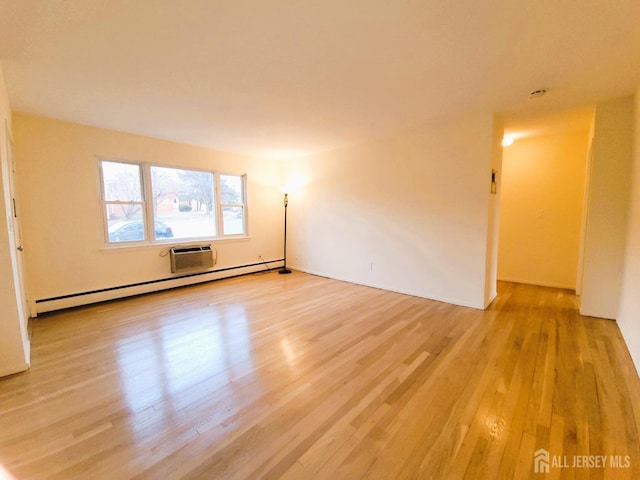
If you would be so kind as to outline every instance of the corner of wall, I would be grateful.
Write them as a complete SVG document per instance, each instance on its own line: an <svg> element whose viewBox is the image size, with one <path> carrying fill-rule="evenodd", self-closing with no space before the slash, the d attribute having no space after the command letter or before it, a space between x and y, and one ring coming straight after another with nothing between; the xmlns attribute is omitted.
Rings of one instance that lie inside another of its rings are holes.
<svg viewBox="0 0 640 480"><path fill-rule="evenodd" d="M583 199L583 209L581 221L580 240L578 258L578 263L576 279L576 286L575 291L578 296L582 296L583 281L585 248L588 219L589 193L591 181L591 170L595 129L595 110L590 124L587 151L585 173L585 181Z"/></svg>
<svg viewBox="0 0 640 480"><path fill-rule="evenodd" d="M637 248L640 243L640 86L636 92L634 104L634 146L633 157L631 201L628 230L624 260L624 268L619 309L618 324L637 371L640 372L640 299L637 294L637 287L640 283L640 253Z"/></svg>
<svg viewBox="0 0 640 480"><path fill-rule="evenodd" d="M486 250L485 282L484 303L485 310L497 296L497 274L500 207L501 181L502 157L503 152L501 143L504 132L503 120L500 115L494 114L493 119L491 163L491 171L487 173L487 184L490 192L489 196ZM495 184L492 188L491 180L495 180Z"/></svg>
<svg viewBox="0 0 640 480"><path fill-rule="evenodd" d="M580 312L584 315L613 319L618 318L622 283L622 273L625 262L624 258L629 219L630 196L634 138L634 103L632 95L601 102L596 105L595 127L591 155L591 162L588 200L585 206L588 210L586 223L582 283L582 297Z"/></svg>

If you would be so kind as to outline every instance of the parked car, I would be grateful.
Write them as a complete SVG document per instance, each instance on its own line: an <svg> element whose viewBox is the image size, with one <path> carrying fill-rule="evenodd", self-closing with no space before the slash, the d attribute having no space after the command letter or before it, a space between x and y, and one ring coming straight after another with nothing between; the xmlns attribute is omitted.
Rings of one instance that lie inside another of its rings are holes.
<svg viewBox="0 0 640 480"><path fill-rule="evenodd" d="M141 220L129 221L115 223L109 227L108 232L109 242L116 242L139 241L144 240L144 226ZM164 223L160 221L155 221L155 238L172 238L173 234L172 229Z"/></svg>

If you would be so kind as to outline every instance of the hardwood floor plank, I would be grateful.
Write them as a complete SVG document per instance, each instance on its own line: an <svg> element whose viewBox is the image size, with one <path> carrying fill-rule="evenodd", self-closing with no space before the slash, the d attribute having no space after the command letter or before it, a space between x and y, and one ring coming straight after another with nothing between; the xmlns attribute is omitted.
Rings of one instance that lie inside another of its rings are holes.
<svg viewBox="0 0 640 480"><path fill-rule="evenodd" d="M449 479L540 478L534 471L534 452L542 448L573 463L574 456L607 455L606 468L553 467L544 478L640 478L640 380L615 322L579 316L577 297L564 290L500 282L498 297L487 311L480 311L294 272L287 276L263 273L48 314L33 322L32 369L0 380L0 465L20 479L128 478L321 479Z"/></svg>

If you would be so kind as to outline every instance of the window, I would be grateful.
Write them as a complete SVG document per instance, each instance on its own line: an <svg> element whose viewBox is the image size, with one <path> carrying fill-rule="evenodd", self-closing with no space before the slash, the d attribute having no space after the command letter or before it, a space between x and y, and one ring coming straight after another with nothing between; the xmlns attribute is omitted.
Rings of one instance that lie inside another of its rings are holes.
<svg viewBox="0 0 640 480"><path fill-rule="evenodd" d="M222 213L223 235L236 235L245 233L244 229L245 223L244 176L226 175L220 175L221 207Z"/></svg>
<svg viewBox="0 0 640 480"><path fill-rule="evenodd" d="M102 169L103 200L105 206L108 242L112 243L131 241L140 241L145 240L145 212L141 170L140 165L127 163L103 161L101 165Z"/></svg>
<svg viewBox="0 0 640 480"><path fill-rule="evenodd" d="M167 167L144 165L104 160L100 162L107 243L132 242L149 243L173 240L192 240L230 236L241 236L246 234L246 205L245 176ZM148 198L144 192L149 192Z"/></svg>
<svg viewBox="0 0 640 480"><path fill-rule="evenodd" d="M214 174L210 172L197 171L153 166L149 168L151 173L151 184L154 201L153 212L156 224L165 225L159 230L156 226L155 239L167 238L167 228L173 234L168 238L183 239L205 237L215 237L217 232L216 225L214 183Z"/></svg>

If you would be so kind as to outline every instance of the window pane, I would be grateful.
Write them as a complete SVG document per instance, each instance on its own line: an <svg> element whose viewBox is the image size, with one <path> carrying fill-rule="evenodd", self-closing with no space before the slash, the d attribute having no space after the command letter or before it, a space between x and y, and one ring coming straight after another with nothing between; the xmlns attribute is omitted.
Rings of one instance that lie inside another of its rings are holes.
<svg viewBox="0 0 640 480"><path fill-rule="evenodd" d="M180 239L202 237L213 237L216 233L214 198L214 178L212 173L162 167L151 167L151 177L154 202L155 238L160 239L173 238Z"/></svg>
<svg viewBox="0 0 640 480"><path fill-rule="evenodd" d="M240 206L225 206L222 208L223 212L223 234L225 235L244 234L244 208Z"/></svg>
<svg viewBox="0 0 640 480"><path fill-rule="evenodd" d="M110 201L138 202L142 201L142 194L140 168L139 165L125 163L102 161L101 163L103 176L104 200Z"/></svg>
<svg viewBox="0 0 640 480"><path fill-rule="evenodd" d="M140 241L145 240L144 221L143 207L139 204L106 204L108 224L108 241L113 243L121 242Z"/></svg>
<svg viewBox="0 0 640 480"><path fill-rule="evenodd" d="M220 175L221 201L222 204L243 204L242 183L242 177L238 176Z"/></svg>

